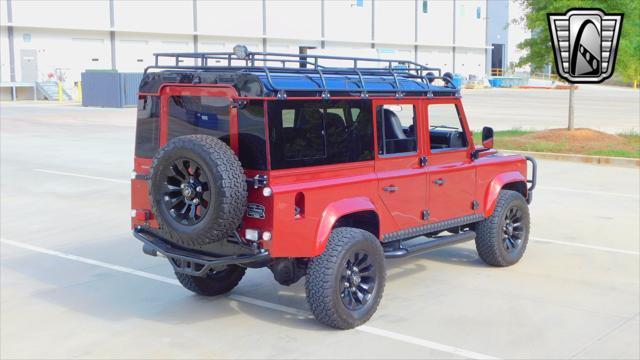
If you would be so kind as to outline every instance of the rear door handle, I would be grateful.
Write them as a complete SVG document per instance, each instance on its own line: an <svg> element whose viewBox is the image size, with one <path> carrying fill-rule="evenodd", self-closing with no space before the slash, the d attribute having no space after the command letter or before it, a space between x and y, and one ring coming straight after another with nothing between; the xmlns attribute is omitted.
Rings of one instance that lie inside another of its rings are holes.
<svg viewBox="0 0 640 360"><path fill-rule="evenodd" d="M440 185L444 185L446 181L444 179L440 178L435 180L434 179L433 183L440 186Z"/></svg>
<svg viewBox="0 0 640 360"><path fill-rule="evenodd" d="M392 193L400 189L399 188L399 187L391 185L389 186L382 187L385 192L390 192Z"/></svg>

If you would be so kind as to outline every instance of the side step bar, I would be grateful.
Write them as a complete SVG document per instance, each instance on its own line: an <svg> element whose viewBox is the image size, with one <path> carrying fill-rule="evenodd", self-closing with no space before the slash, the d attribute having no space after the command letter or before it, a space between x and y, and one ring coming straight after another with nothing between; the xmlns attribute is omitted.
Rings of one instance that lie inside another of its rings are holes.
<svg viewBox="0 0 640 360"><path fill-rule="evenodd" d="M386 258L400 258L419 254L440 248L465 242L475 239L476 235L474 231L470 230L456 234L429 238L423 241L408 245L403 245L401 241L393 247L390 246L383 251Z"/></svg>

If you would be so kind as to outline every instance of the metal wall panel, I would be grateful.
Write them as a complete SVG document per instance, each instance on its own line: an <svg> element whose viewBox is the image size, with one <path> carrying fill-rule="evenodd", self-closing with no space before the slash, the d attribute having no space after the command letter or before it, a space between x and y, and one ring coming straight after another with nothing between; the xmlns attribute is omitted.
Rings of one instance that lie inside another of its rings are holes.
<svg viewBox="0 0 640 360"><path fill-rule="evenodd" d="M119 73L120 82L120 107L137 106L139 85L143 77L143 73Z"/></svg>
<svg viewBox="0 0 640 360"><path fill-rule="evenodd" d="M108 107L120 107L120 101L118 81L118 73L114 71L86 71L81 74L82 84L82 105L85 106Z"/></svg>
<svg viewBox="0 0 640 360"><path fill-rule="evenodd" d="M87 71L82 73L82 106L110 107L115 107L117 108L137 105L138 87L143 75L142 73L119 73L115 71Z"/></svg>

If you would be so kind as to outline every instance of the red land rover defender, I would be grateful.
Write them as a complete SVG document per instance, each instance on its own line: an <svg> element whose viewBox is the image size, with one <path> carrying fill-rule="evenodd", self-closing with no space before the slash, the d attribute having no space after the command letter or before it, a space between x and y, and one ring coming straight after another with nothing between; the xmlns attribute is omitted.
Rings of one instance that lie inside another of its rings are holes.
<svg viewBox="0 0 640 360"><path fill-rule="evenodd" d="M369 320L380 302L385 284L385 258L399 258L474 239L479 256L490 266L508 266L517 262L526 250L530 224L528 207L536 180L536 162L531 158L500 154L493 150L493 129L484 127L481 145L475 145L457 89L450 74L409 61L249 52L244 46L236 46L233 53L186 53L156 54L156 64L147 68L140 86L132 192L132 227L146 254L167 257L182 285L195 293L208 296L226 293L238 284L248 268L269 267L278 283L289 286L306 275L306 293L310 309L319 321L340 329L353 328ZM531 177L527 178L527 160L532 163Z"/></svg>

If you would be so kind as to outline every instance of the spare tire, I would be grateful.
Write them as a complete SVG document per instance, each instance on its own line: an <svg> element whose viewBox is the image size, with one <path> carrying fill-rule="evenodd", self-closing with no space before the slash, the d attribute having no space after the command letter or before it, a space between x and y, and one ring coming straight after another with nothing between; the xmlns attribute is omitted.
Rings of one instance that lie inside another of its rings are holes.
<svg viewBox="0 0 640 360"><path fill-rule="evenodd" d="M247 190L246 180L242 166L234 152L223 142L215 137L204 135L188 135L172 139L154 157L150 175L149 194L153 211L156 216L162 234L170 241L184 247L199 248L225 239L239 226L246 208Z"/></svg>

